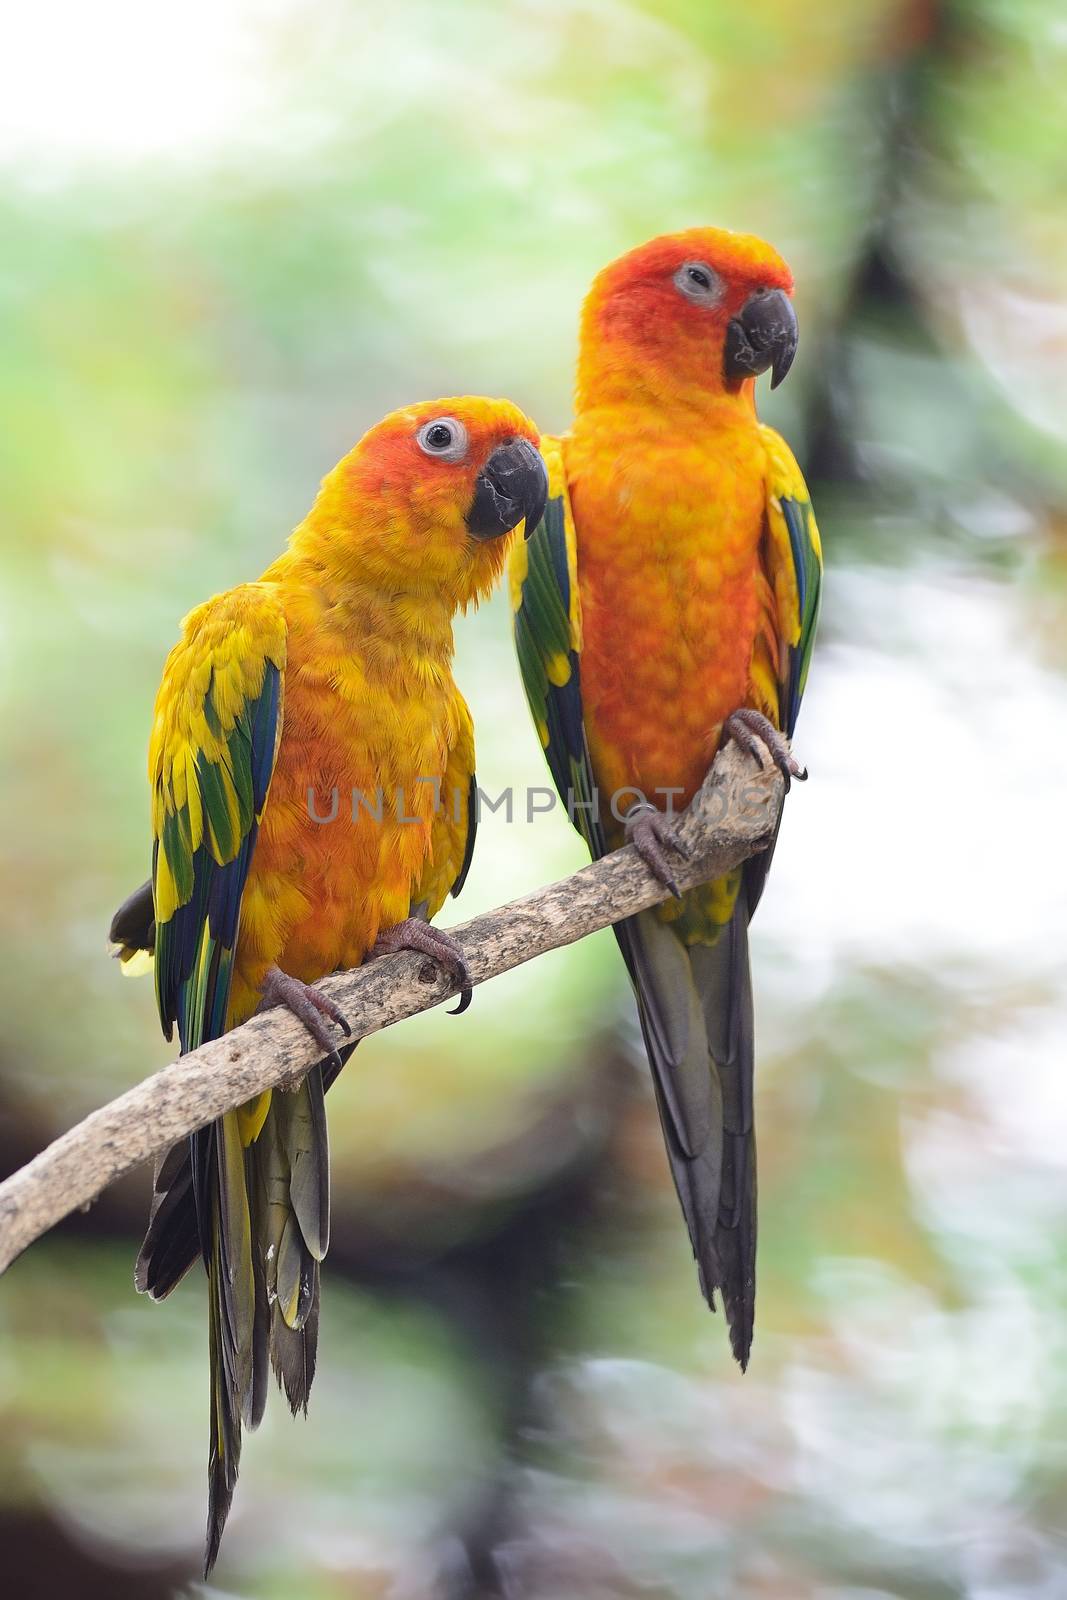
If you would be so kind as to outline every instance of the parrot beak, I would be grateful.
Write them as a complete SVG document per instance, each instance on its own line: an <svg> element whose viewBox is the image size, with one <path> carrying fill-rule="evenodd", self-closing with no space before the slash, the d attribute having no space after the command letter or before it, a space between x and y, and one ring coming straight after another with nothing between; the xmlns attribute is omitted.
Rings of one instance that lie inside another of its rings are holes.
<svg viewBox="0 0 1067 1600"><path fill-rule="evenodd" d="M467 528L475 538L483 540L493 539L510 531L524 518L528 538L543 516L548 496L548 480L546 467L537 449L525 439L515 438L497 447L490 455L476 481L475 494L466 517Z"/></svg>
<svg viewBox="0 0 1067 1600"><path fill-rule="evenodd" d="M757 292L749 298L739 314L728 322L724 351L723 366L725 379L736 380L759 375L770 369L772 373L772 390L784 379L792 364L798 343L798 324L791 301L781 289Z"/></svg>

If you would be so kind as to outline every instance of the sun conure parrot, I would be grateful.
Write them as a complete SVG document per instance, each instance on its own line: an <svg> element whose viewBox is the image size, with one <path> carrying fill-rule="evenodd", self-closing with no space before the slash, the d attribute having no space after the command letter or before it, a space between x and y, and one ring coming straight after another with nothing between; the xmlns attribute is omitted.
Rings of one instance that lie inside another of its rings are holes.
<svg viewBox="0 0 1067 1600"><path fill-rule="evenodd" d="M137 1265L136 1285L158 1299L168 1294L200 1253L209 1278L211 1417L206 1570L213 1566L237 1476L242 1426L260 1421L270 1361L293 1411L306 1406L315 1363L321 1261L329 1234L328 1151L322 1095L342 1064L327 1022L349 1031L337 1009L309 984L378 950L415 949L439 960L462 985L468 980L457 946L425 922L464 883L476 826L473 721L452 676L454 614L485 595L504 568L509 531L542 515L548 483L532 423L508 402L464 397L423 403L395 412L374 427L326 477L312 509L264 576L211 599L187 615L158 692L149 756L154 844L152 879L117 912L111 934L125 956L154 948L155 992L166 1037L176 1024L184 1053L238 1025L258 1009L284 1004L306 1024L326 1058L294 1093L266 1093L171 1150L157 1173L152 1217Z"/></svg>
<svg viewBox="0 0 1067 1600"><path fill-rule="evenodd" d="M770 369L773 388L787 373L798 342L790 271L777 253L760 239L711 228L657 238L606 267L593 282L581 318L574 422L568 434L541 442L551 480L544 522L513 554L511 572L517 653L527 696L558 789L595 858L629 838L668 888L675 836L669 814L690 802L722 741L731 735L759 762L768 753L787 777L804 775L788 750L807 674L819 604L821 547L805 483L785 442L757 419L755 377ZM756 1174L753 1126L753 1020L747 930L769 867L770 850L727 877L615 928L634 989L672 1171L708 1303L721 1291L734 1354L744 1369L750 1353L755 1300Z"/></svg>

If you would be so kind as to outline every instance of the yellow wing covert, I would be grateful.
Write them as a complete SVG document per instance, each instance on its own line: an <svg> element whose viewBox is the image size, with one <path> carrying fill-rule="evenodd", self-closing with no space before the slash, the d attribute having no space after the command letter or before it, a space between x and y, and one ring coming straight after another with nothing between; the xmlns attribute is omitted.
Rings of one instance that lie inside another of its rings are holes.
<svg viewBox="0 0 1067 1600"><path fill-rule="evenodd" d="M149 754L154 845L152 878L155 915L155 981L161 1022L168 1039L175 1023L185 1052L224 1032L242 895L275 764L282 723L282 682L286 652L286 618L271 586L250 583L213 598L185 618L182 639L168 657L157 701Z"/></svg>

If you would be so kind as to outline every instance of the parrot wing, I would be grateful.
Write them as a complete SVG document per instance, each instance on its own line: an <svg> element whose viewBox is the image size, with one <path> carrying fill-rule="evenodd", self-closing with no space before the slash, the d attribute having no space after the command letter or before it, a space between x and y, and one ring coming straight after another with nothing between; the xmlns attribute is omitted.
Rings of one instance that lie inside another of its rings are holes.
<svg viewBox="0 0 1067 1600"><path fill-rule="evenodd" d="M772 429L764 425L761 430L767 453L765 536L761 553L768 599L764 628L758 636L751 671L753 702L762 708L790 739L794 734L809 669L820 608L823 565L820 537L806 483L786 442ZM775 839L767 849L744 865L744 880L749 918L760 900L773 855Z"/></svg>
<svg viewBox="0 0 1067 1600"><path fill-rule="evenodd" d="M225 1032L243 892L267 798L281 734L287 624L280 604L269 585L249 584L214 598L185 619L182 639L168 658L157 702L149 755L154 841L152 884L156 994L163 1030L169 1039L176 1023L183 1053ZM135 1273L138 1286L161 1298L188 1267L194 1227L208 1273L212 1400L207 1568L213 1563L238 1472L242 1415L251 1426L260 1418L264 1398L270 1318L256 1313L268 1305L260 1261L253 1253L245 1111L230 1112L171 1151L158 1172L153 1213ZM117 914L119 942L126 943L144 908L140 892ZM281 1278L292 1250L275 1268Z"/></svg>
<svg viewBox="0 0 1067 1600"><path fill-rule="evenodd" d="M282 723L282 676L285 662L286 626L282 608L268 585L247 584L207 602L186 618L183 638L168 658L157 702L149 756L154 844L152 881L155 916L155 982L161 1022L169 1039L176 1023L183 1052L224 1032L243 891L275 764Z"/></svg>
<svg viewBox="0 0 1067 1600"><path fill-rule="evenodd" d="M768 451L767 513L764 567L773 590L775 603L775 629L779 643L778 680L780 717L779 725L789 738L793 735L807 678L819 614L823 566L821 543L807 487L796 461L784 440L766 425L761 430Z"/></svg>
<svg viewBox="0 0 1067 1600"><path fill-rule="evenodd" d="M513 546L509 573L516 651L525 693L554 782L572 820L595 860L606 852L607 844L598 814L595 782L583 718L580 660L582 645L581 600L577 577L576 537L559 440L543 437L540 445L549 473L549 495L543 519L527 540Z"/></svg>

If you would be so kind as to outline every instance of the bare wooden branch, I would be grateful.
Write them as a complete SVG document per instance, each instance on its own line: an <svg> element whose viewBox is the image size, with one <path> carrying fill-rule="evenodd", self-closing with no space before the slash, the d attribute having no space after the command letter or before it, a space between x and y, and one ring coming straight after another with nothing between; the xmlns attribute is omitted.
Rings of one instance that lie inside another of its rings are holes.
<svg viewBox="0 0 1067 1600"><path fill-rule="evenodd" d="M319 1052L299 1022L288 1011L272 1010L168 1065L84 1119L0 1185L0 1273L37 1238L77 1208L86 1206L114 1179L267 1088L292 1086L314 1063ZM463 949L475 985L659 903L668 895L629 846L563 879L451 930ZM678 863L677 881L684 890L721 875L771 842L783 797L783 782L775 769L760 771L731 742L720 755L678 828L690 855ZM380 959L322 981L321 987L342 1009L357 1040L438 1004L456 991L449 980L421 956L406 954Z"/></svg>

